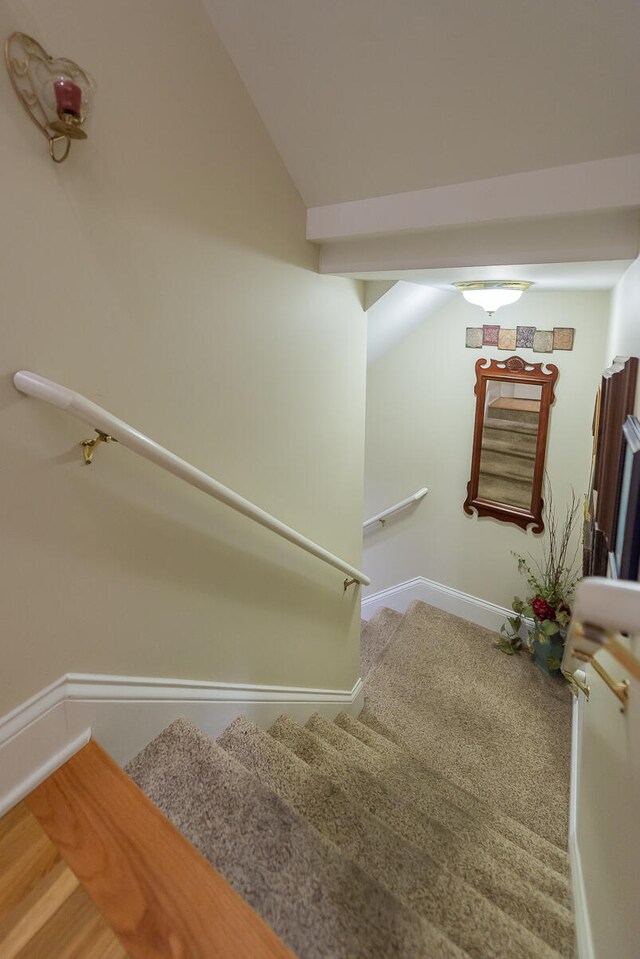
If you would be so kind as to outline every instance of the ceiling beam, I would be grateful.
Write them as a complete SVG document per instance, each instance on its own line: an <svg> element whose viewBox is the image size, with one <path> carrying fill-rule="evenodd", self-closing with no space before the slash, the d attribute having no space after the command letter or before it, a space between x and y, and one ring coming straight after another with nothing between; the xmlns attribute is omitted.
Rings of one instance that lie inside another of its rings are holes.
<svg viewBox="0 0 640 959"><path fill-rule="evenodd" d="M381 274L380 279L400 279L399 271L477 266L546 263L566 263L623 260L632 260L638 257L640 214L637 208L575 215L549 216L478 224L419 232L362 237L323 243L320 252L320 273L349 275Z"/></svg>
<svg viewBox="0 0 640 959"><path fill-rule="evenodd" d="M319 242L336 241L409 231L422 231L484 222L565 214L570 215L607 210L616 210L640 206L640 153L628 156L610 158L392 195L310 208L307 212L307 239Z"/></svg>

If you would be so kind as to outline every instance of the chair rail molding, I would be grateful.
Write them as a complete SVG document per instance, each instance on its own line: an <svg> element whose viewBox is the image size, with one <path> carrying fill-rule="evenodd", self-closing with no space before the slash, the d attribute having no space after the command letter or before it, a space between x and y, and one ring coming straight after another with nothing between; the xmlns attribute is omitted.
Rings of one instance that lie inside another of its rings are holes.
<svg viewBox="0 0 640 959"><path fill-rule="evenodd" d="M63 676L0 718L0 817L81 748L92 736L122 766L176 718L187 718L197 725L207 734L215 738L238 716L245 715L265 729L284 711L303 724L315 711L332 720L343 709L357 716L364 703L363 683L359 677L351 689L332 689L228 683L168 678L69 673Z"/></svg>

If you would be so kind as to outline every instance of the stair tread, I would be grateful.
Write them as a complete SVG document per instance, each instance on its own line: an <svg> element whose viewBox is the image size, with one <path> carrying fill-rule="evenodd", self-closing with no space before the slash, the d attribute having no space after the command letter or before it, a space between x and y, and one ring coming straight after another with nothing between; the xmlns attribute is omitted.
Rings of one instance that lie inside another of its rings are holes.
<svg viewBox="0 0 640 959"><path fill-rule="evenodd" d="M535 465L534 461L516 457L504 452L487 451L483 448L480 461L480 475L491 475L514 480L531 485L533 478Z"/></svg>
<svg viewBox="0 0 640 959"><path fill-rule="evenodd" d="M406 800L401 793L386 786L314 733L300 726L288 717L283 716L276 721L269 731L272 736L285 744L300 757L328 776L350 793L353 799L410 842L422 849L438 863L447 866L469 882L507 914L566 956L571 956L573 948L573 924L568 910L537 890L509 868L459 841L455 834L428 818L425 813Z"/></svg>
<svg viewBox="0 0 640 959"><path fill-rule="evenodd" d="M537 424L525 422L513 419L509 419L496 416L486 415L484 423L484 430L488 429L511 432L528 435L537 436L538 428Z"/></svg>
<svg viewBox="0 0 640 959"><path fill-rule="evenodd" d="M571 731L571 695L565 683L551 679L532 667L529 657L507 657L494 647L497 634L417 600L410 607L366 685L366 708L398 736L403 745L434 769L497 808L507 809L511 816L565 850L567 841Z"/></svg>
<svg viewBox="0 0 640 959"><path fill-rule="evenodd" d="M538 860L527 850L513 843L499 831L491 827L483 817L461 808L452 798L443 796L432 783L417 779L396 766L390 766L380 754L372 750L339 725L315 713L309 720L306 728L323 738L337 750L342 751L350 761L358 765L386 786L401 793L405 799L431 819L452 832L459 843L466 842L471 849L482 850L496 862L501 863L519 873L523 879L567 907L571 906L571 891L566 877L561 876Z"/></svg>
<svg viewBox="0 0 640 959"><path fill-rule="evenodd" d="M376 611L369 621L363 620L361 634L361 677L364 679L379 659L391 638L402 618L402 614L386 607L382 607Z"/></svg>
<svg viewBox="0 0 640 959"><path fill-rule="evenodd" d="M509 456L519 459L530 460L535 460L535 447L529 448L524 448L513 445L509 440L504 439L495 439L483 437L482 444L482 451L492 452Z"/></svg>
<svg viewBox="0 0 640 959"><path fill-rule="evenodd" d="M130 774L163 812L264 918L300 959L319 959L330 955L336 959L403 958L464 959L466 954L423 918L415 915L322 836L274 792L266 788L236 760L191 724L181 719L172 724L129 765Z"/></svg>
<svg viewBox="0 0 640 959"><path fill-rule="evenodd" d="M541 400L527 399L516 397L500 397L490 404L490 409L499 409L532 413L536 415L540 414Z"/></svg>
<svg viewBox="0 0 640 959"><path fill-rule="evenodd" d="M518 959L526 957L559 957L558 953L524 928L445 866L436 864L427 854L399 836L383 822L352 801L350 795L330 779L301 760L284 744L274 739L242 716L232 723L218 739L218 743L239 761L266 786L278 794L346 855L408 905L437 925L474 959L485 959L487 942L491 942L492 959Z"/></svg>
<svg viewBox="0 0 640 959"><path fill-rule="evenodd" d="M382 755L387 769L399 768L417 781L430 783L446 797L471 814L479 817L548 866L561 877L569 878L569 858L566 852L519 821L455 783L416 757L393 739L377 720L364 710L358 719L345 712L339 714L334 721L348 732Z"/></svg>

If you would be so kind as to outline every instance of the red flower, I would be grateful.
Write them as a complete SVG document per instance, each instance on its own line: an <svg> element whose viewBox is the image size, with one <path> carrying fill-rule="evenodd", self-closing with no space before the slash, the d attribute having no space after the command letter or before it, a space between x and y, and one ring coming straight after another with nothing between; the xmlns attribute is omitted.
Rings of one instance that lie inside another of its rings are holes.
<svg viewBox="0 0 640 959"><path fill-rule="evenodd" d="M532 600L531 604L535 618L541 621L546 620L555 621L556 617L556 612L553 608L547 601L540 597L537 597Z"/></svg>

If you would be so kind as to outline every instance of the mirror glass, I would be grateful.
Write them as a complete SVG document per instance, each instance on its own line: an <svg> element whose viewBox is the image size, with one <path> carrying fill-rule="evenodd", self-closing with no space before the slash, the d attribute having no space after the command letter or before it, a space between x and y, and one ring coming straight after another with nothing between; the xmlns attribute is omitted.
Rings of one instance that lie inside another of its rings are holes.
<svg viewBox="0 0 640 959"><path fill-rule="evenodd" d="M488 380L485 399L478 491L478 497L527 510L531 510L542 392L542 385Z"/></svg>
<svg viewBox="0 0 640 959"><path fill-rule="evenodd" d="M471 473L464 509L470 515L488 516L527 528L532 524L534 532L542 532L542 488L550 407L554 400L554 386L558 373L557 367L551 364L543 371L543 364L531 364L516 355L504 361L480 359L476 364L476 410Z"/></svg>

